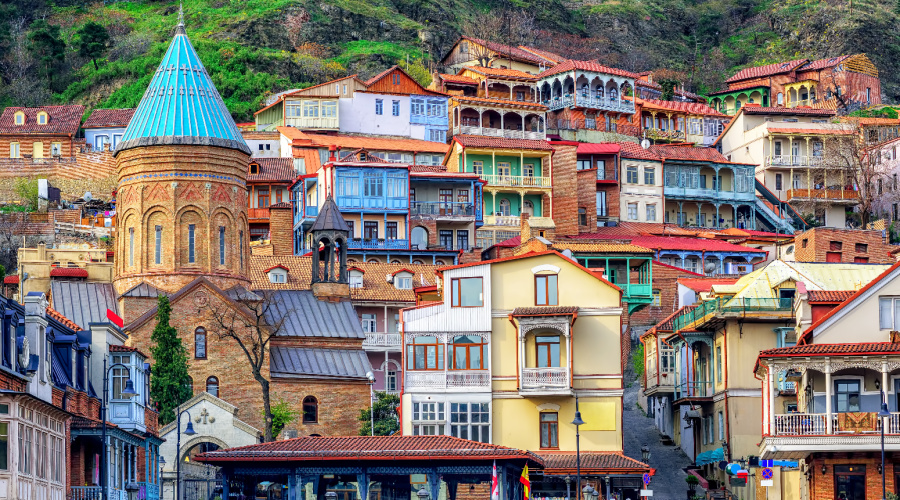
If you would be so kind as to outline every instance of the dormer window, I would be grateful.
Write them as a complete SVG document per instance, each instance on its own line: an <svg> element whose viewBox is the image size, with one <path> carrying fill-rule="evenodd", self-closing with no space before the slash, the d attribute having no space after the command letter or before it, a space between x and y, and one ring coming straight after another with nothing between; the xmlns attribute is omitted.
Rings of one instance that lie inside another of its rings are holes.
<svg viewBox="0 0 900 500"><path fill-rule="evenodd" d="M396 289L401 290L411 290L413 287L413 273L406 269L395 272L393 275L393 282Z"/></svg>
<svg viewBox="0 0 900 500"><path fill-rule="evenodd" d="M24 112L20 111L15 113L14 118L15 125L19 126L24 125L25 121L25 116Z"/></svg>
<svg viewBox="0 0 900 500"><path fill-rule="evenodd" d="M37 113L37 124L41 125L45 125L49 122L49 117L47 113L43 111Z"/></svg>
<svg viewBox="0 0 900 500"><path fill-rule="evenodd" d="M129 399L122 394L127 382L131 377L129 372L135 370L131 370L121 367L117 367L112 370L111 384L112 382L112 400L125 400ZM128 355L116 355L112 356L112 364L122 364L129 367L132 365L132 357L129 353ZM138 390L137 385L134 390ZM133 384L136 382L132 379Z"/></svg>
<svg viewBox="0 0 900 500"><path fill-rule="evenodd" d="M287 283L288 268L278 265L266 271L267 274L271 283L282 284Z"/></svg>
<svg viewBox="0 0 900 500"><path fill-rule="evenodd" d="M248 172L252 175L258 175L259 173L259 164L254 162L250 164L250 172Z"/></svg>
<svg viewBox="0 0 900 500"><path fill-rule="evenodd" d="M363 279L364 275L363 271L359 269L355 269L351 268L349 271L349 284L350 288L363 288Z"/></svg>

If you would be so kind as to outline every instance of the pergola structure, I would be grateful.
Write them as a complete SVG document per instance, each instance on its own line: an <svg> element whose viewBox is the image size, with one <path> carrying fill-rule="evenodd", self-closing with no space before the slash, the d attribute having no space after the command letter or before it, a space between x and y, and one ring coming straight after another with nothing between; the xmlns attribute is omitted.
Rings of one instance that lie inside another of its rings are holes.
<svg viewBox="0 0 900 500"><path fill-rule="evenodd" d="M442 435L429 436L379 436L305 437L209 452L196 456L197 461L221 467L223 478L222 498L241 498L264 497L285 500L301 500L324 499L329 492L336 492L338 499L350 498L369 499L371 492L379 491L379 500L408 499L424 489L430 499L456 500L459 486L490 488L493 468L496 463L501 499L510 500L522 497L520 478L524 467L539 468L543 466L543 459L530 452Z"/></svg>

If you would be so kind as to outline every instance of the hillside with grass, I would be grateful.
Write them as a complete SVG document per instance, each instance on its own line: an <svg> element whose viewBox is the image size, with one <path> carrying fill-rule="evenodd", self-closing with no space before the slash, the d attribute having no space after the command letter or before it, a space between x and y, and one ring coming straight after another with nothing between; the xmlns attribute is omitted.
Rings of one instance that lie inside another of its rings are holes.
<svg viewBox="0 0 900 500"><path fill-rule="evenodd" d="M427 85L440 60L461 33L483 33L487 24L494 41L530 45L579 59L599 59L602 63L634 71L654 70L700 94L721 88L724 79L741 67L804 57L814 58L866 51L881 73L885 97L890 103L900 99L900 34L896 31L900 1L856 0L834 1L808 0L474 0L190 0L184 2L184 19L189 36L236 120L247 122L269 94L313 84L353 72L365 79L394 64L400 64L422 83ZM167 47L178 17L178 2L167 1L11 0L0 5L0 106L79 102L89 107L136 107Z"/></svg>

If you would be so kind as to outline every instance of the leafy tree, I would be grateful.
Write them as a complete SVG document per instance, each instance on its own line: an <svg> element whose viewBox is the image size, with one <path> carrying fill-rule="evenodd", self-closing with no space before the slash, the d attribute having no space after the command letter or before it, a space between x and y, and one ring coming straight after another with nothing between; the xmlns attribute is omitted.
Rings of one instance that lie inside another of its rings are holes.
<svg viewBox="0 0 900 500"><path fill-rule="evenodd" d="M28 38L30 43L28 49L32 54L43 66L46 78L52 82L53 72L53 68L55 64L64 60L66 46L60 35L60 27L57 25L51 25L46 20L40 19L33 22L30 27L30 31Z"/></svg>
<svg viewBox="0 0 900 500"><path fill-rule="evenodd" d="M272 423L272 433L273 439L276 439L286 425L296 420L298 413L291 406L288 402L283 399L278 399L280 400L271 407ZM264 418L265 418L265 411L261 411Z"/></svg>
<svg viewBox="0 0 900 500"><path fill-rule="evenodd" d="M108 49L108 44L111 37L105 27L93 21L89 21L76 32L76 45L80 56L87 58L91 60L96 70L98 69L97 59L103 56Z"/></svg>
<svg viewBox="0 0 900 500"><path fill-rule="evenodd" d="M163 426L176 418L175 411L178 406L192 397L191 379L188 374L187 351L177 334L177 330L169 324L171 306L167 296L160 296L158 300L157 319L157 324L152 333L151 339L154 344L151 348L151 352L154 362L151 380L151 397L156 402L159 412L159 422Z"/></svg>
<svg viewBox="0 0 900 500"><path fill-rule="evenodd" d="M14 180L14 190L23 206L29 211L34 211L38 209L38 201L39 197L38 184L38 180L29 178L19 177Z"/></svg>
<svg viewBox="0 0 900 500"><path fill-rule="evenodd" d="M640 343L632 352L632 364L635 375L639 376L639 377L643 375L645 368L644 361L644 345Z"/></svg>
<svg viewBox="0 0 900 500"><path fill-rule="evenodd" d="M375 430L374 434L380 436L387 436L396 433L400 428L397 410L400 404L400 400L399 396L382 392L376 392L376 400L374 403L374 424ZM359 421L363 424L361 428L360 435L365 436L371 435L371 408L365 408L360 411Z"/></svg>

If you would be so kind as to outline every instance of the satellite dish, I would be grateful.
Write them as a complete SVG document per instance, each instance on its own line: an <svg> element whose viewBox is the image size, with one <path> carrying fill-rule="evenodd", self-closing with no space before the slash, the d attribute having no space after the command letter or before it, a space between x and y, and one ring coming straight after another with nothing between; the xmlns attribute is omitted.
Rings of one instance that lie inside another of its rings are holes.
<svg viewBox="0 0 900 500"><path fill-rule="evenodd" d="M794 251L794 245L789 245L786 250L786 254L789 255L793 253Z"/></svg>
<svg viewBox="0 0 900 500"><path fill-rule="evenodd" d="M92 196L91 192L86 192L83 197L83 200L87 201L91 201L92 200Z"/></svg>
<svg viewBox="0 0 900 500"><path fill-rule="evenodd" d="M717 270L717 266L715 262L707 262L704 268L707 274L710 274Z"/></svg>
<svg viewBox="0 0 900 500"><path fill-rule="evenodd" d="M642 148L647 149L648 149L650 145L650 141L646 138L642 140L641 143Z"/></svg>

